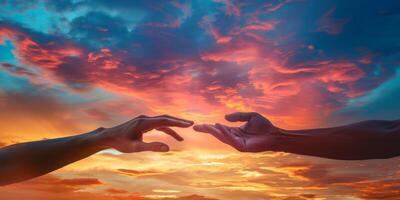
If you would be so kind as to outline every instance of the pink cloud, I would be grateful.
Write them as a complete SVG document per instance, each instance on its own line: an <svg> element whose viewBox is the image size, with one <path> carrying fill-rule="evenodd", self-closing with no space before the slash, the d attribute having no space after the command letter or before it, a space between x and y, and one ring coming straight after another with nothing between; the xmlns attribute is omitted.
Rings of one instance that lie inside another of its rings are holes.
<svg viewBox="0 0 400 200"><path fill-rule="evenodd" d="M258 21L253 22L248 25L247 25L242 28L243 31L269 31L273 30L278 23L279 22L273 21L260 21L256 20Z"/></svg>
<svg viewBox="0 0 400 200"><path fill-rule="evenodd" d="M105 48L102 48L99 53L90 52L88 55L88 63L92 64L92 65L101 69L107 69L105 70L111 69L115 69L119 67L120 63L120 61L113 56L111 51L109 49Z"/></svg>

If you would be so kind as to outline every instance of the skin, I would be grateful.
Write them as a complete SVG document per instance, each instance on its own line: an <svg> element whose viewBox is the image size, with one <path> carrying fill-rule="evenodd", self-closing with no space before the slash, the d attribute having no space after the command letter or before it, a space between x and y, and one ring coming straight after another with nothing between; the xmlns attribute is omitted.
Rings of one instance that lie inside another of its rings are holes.
<svg viewBox="0 0 400 200"><path fill-rule="evenodd" d="M153 129L156 129L169 135L179 141L184 139L169 127L176 127L187 128L194 124L192 121L181 119L166 115L154 117L139 116L129 121L111 128L99 128L88 133L68 137L30 142L11 145L0 149L0 185L4 185L19 182L43 175L60 168L69 164L85 158L93 154L103 150L112 148L124 153L130 153L146 151L163 152L169 151L168 145L161 142L155 142L147 143L143 142L143 134Z"/></svg>
<svg viewBox="0 0 400 200"><path fill-rule="evenodd" d="M383 159L395 157L400 155L400 120L392 121L376 120L366 121L337 127L302 130L285 130L274 126L270 121L259 114L254 112L247 113L240 112L231 114L225 116L226 120L232 122L247 122L239 127L231 127L219 124L204 124L196 125L192 128L197 131L211 134L221 141L229 145L242 152L253 152L274 151L322 157L331 159L348 160Z"/></svg>

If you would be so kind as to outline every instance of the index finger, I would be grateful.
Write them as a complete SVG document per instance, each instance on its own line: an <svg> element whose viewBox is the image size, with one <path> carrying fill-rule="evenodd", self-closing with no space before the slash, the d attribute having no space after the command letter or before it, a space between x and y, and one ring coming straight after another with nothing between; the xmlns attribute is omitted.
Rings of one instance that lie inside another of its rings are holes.
<svg viewBox="0 0 400 200"><path fill-rule="evenodd" d="M185 128L189 127L194 123L191 121L183 120L167 117L153 117L155 118L150 118L144 119L142 123L140 125L140 129L144 131L147 131L153 129L164 127L180 127Z"/></svg>
<svg viewBox="0 0 400 200"><path fill-rule="evenodd" d="M217 129L218 128L225 137L231 144L233 147L240 151L242 151L242 150L244 146L244 142L243 138L239 137L239 136L234 134L227 126L222 125L218 123L215 125ZM238 130L238 128L234 128L233 130Z"/></svg>
<svg viewBox="0 0 400 200"><path fill-rule="evenodd" d="M164 114L166 115L155 116L154 118L163 117L170 118L182 121L187 121L185 122L193 123L193 121L181 118L180 118L173 116L168 115Z"/></svg>
<svg viewBox="0 0 400 200"><path fill-rule="evenodd" d="M172 129L168 127L163 127L155 129L162 132L163 132L171 136L177 140L178 141L183 141L184 139L184 138L180 136L177 132Z"/></svg>
<svg viewBox="0 0 400 200"><path fill-rule="evenodd" d="M196 125L192 128L196 131L199 132L207 133L212 135L222 142L225 143L229 145L231 145L227 139L225 137L221 131L213 125L211 124L198 124L200 125Z"/></svg>

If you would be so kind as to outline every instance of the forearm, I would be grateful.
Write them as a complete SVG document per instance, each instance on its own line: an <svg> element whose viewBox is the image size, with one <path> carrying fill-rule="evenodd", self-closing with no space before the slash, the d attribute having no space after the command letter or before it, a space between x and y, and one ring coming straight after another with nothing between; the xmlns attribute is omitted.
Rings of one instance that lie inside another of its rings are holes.
<svg viewBox="0 0 400 200"><path fill-rule="evenodd" d="M394 157L400 155L400 121L379 121L367 121L345 126L321 129L303 130L281 130L282 134L278 139L280 144L277 150L291 153L329 158L333 159L352 160L375 159L381 159Z"/></svg>
<svg viewBox="0 0 400 200"><path fill-rule="evenodd" d="M0 149L0 185L4 185L29 179L48 173L71 163L87 157L105 148L98 140L101 129L96 129L98 130L83 134L69 137L16 144Z"/></svg>

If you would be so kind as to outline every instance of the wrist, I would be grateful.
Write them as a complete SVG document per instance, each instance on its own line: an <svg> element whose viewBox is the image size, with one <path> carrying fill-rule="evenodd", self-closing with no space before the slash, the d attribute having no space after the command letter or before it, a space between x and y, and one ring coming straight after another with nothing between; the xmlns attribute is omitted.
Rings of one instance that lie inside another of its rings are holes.
<svg viewBox="0 0 400 200"><path fill-rule="evenodd" d="M288 133L286 130L278 128L276 128L276 130L273 135L275 136L273 137L272 138L273 142L270 148L271 151L280 152L286 152L288 147L289 141L292 138L286 133Z"/></svg>
<svg viewBox="0 0 400 200"><path fill-rule="evenodd" d="M100 151L103 150L111 148L110 141L110 140L108 137L108 135L109 129L101 127L100 127L90 133L90 137L91 143L93 147L99 149Z"/></svg>

